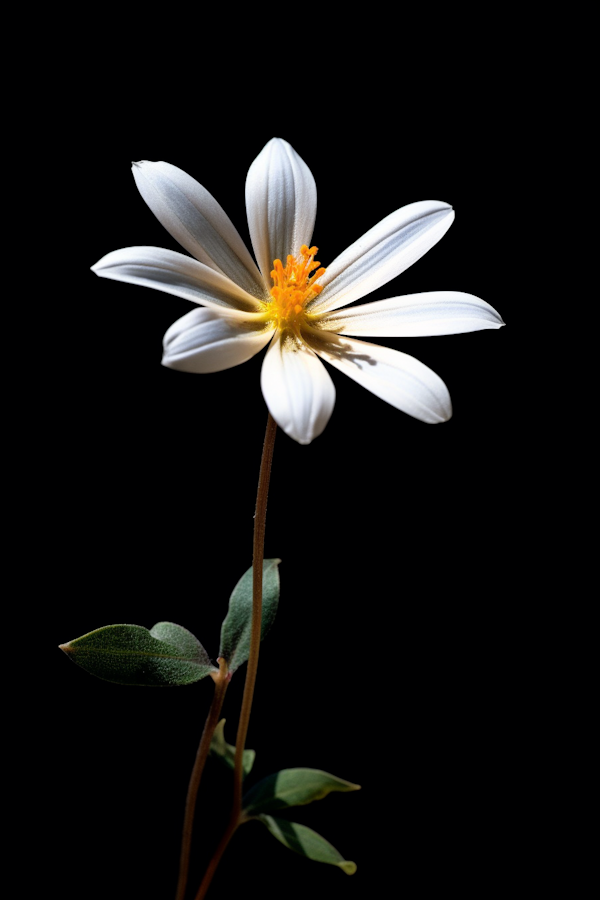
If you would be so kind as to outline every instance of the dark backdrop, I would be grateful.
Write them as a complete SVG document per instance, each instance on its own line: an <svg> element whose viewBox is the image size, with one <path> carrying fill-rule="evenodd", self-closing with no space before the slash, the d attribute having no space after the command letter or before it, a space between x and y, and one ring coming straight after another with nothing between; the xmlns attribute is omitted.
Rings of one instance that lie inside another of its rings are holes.
<svg viewBox="0 0 600 900"><path fill-rule="evenodd" d="M243 186L249 164L274 134L290 141L312 169L319 192L314 237L323 265L395 208L420 199L442 199L456 207L456 220L443 240L410 269L366 299L439 289L467 291L488 300L509 323L506 329L445 337L375 340L417 356L447 381L455 408L452 421L435 427L416 422L333 370L337 404L326 431L307 448L277 434L264 555L281 557L281 602L275 626L263 645L248 745L258 751L253 778L293 765L322 768L363 786L359 794L335 795L297 812L297 818L324 834L359 870L353 878L289 853L256 823L245 827L232 842L213 885L215 896L239 891L245 870L260 881L262 897L378 897L391 881L422 897L453 884L474 897L500 873L512 841L501 825L509 803L519 727L513 704L521 644L505 560L512 547L510 484L519 437L512 423L515 316L514 275L505 263L511 183L504 163L510 150L502 86L489 79L485 109L476 101L467 77L410 102L395 90L358 94L342 82L309 113L283 95L208 97L156 75L147 84L102 99L82 127L69 181L72 215L70 264L56 490L67 525L52 536L62 549L52 563L63 596L55 618L57 644L112 622L150 626L165 618L192 629L214 659L230 590L251 561L254 502L266 412L258 381L264 352L240 367L203 377L174 372L160 366L162 333L192 304L149 289L97 279L88 268L113 248L147 244L180 249L143 203L130 172L131 159L164 159L186 170L214 194L247 240ZM57 869L87 897L170 897L175 887L181 819L187 782L212 689L210 680L179 689L137 689L103 683L74 666L56 650L51 703L55 712ZM209 766L199 802L194 885L227 819L227 778ZM228 736L233 741L243 682L240 670L225 700Z"/></svg>

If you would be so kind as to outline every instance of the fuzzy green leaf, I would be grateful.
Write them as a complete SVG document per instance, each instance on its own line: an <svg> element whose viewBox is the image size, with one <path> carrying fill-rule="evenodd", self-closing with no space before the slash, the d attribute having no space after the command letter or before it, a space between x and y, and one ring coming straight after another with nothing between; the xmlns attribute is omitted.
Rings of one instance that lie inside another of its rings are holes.
<svg viewBox="0 0 600 900"><path fill-rule="evenodd" d="M189 631L185 628L172 622L161 621L154 625L150 631L150 635L159 640L170 644L175 647L187 658L193 659L203 664L213 667L206 651L197 638Z"/></svg>
<svg viewBox="0 0 600 900"><path fill-rule="evenodd" d="M360 786L334 776L322 770L307 768L293 768L279 771L268 776L250 789L243 799L244 812L248 815L255 815L295 806L304 805L323 798L332 791L350 791L359 790Z"/></svg>
<svg viewBox="0 0 600 900"><path fill-rule="evenodd" d="M102 627L60 646L71 659L90 673L104 680L120 684L150 686L166 686L190 684L203 678L212 671L216 671L202 645L191 633L181 626L167 622L159 622L150 631L142 626L124 624Z"/></svg>
<svg viewBox="0 0 600 900"><path fill-rule="evenodd" d="M230 769L234 769L235 753L235 747L225 742L224 731L225 719L222 719L218 724L215 729L211 743L210 752L218 759L227 765ZM244 749L242 760L242 777L247 776L251 770L253 766L256 754L255 750L249 749Z"/></svg>
<svg viewBox="0 0 600 900"><path fill-rule="evenodd" d="M248 659L251 629L252 603L252 567L250 567L239 580L230 597L228 613L222 625L219 655L227 661L231 674ZM261 641L265 637L275 619L279 596L279 574L278 569L279 559L268 559L263 561L262 617L261 630Z"/></svg>
<svg viewBox="0 0 600 900"><path fill-rule="evenodd" d="M316 832L301 824L262 814L255 818L263 823L276 838L288 848L300 854L313 860L338 866L348 875L355 874L357 867L354 862L345 860L337 849Z"/></svg>

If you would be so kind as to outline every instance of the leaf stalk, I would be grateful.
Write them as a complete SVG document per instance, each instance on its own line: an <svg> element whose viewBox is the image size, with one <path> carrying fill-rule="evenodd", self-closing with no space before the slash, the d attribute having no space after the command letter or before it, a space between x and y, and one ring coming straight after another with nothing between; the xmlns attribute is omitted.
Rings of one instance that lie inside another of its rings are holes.
<svg viewBox="0 0 600 900"><path fill-rule="evenodd" d="M225 659L219 658L219 672L211 672L215 685L214 695L201 737L187 792L182 835L179 876L176 896L176 900L184 900L188 877L193 824L197 795L203 771L209 752L213 735L219 719L226 691L231 677Z"/></svg>

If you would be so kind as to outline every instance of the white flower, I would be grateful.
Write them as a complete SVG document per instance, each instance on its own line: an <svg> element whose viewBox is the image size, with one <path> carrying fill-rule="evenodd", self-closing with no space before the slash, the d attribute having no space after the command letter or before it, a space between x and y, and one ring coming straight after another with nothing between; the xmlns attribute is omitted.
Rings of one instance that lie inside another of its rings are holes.
<svg viewBox="0 0 600 900"><path fill-rule="evenodd" d="M397 276L427 252L447 231L455 217L450 205L436 200L411 203L386 217L323 269L314 258L318 248L310 246L316 214L316 185L310 169L286 141L274 137L251 165L246 182L246 203L249 228L258 268L226 213L206 189L179 168L164 162L135 162L133 172L141 196L168 231L194 258L169 250L151 247L131 247L109 253L92 268L99 276L144 285L191 300L201 305L175 322L164 335L163 365L193 373L215 372L243 363L271 342L262 366L261 385L267 406L280 427L295 440L307 445L324 430L333 410L336 389L319 356L398 409L431 424L451 418L450 394L441 379L427 366L403 353L348 336L414 336L459 333L503 326L502 319L488 303L467 293L439 291L392 298L343 309Z"/></svg>

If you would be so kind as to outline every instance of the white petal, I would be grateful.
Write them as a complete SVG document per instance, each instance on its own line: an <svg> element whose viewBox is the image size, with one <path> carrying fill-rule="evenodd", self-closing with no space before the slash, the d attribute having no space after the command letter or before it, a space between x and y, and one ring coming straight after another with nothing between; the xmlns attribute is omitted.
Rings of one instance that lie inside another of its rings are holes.
<svg viewBox="0 0 600 900"><path fill-rule="evenodd" d="M452 413L449 393L443 381L429 368L411 356L392 349L323 332L312 331L303 333L305 338L321 357L370 391L396 408L427 423L437 423L448 420Z"/></svg>
<svg viewBox="0 0 600 900"><path fill-rule="evenodd" d="M323 431L332 413L335 401L335 389L332 381L324 366L310 348L294 336L286 335L283 339L279 333L268 350L262 366L261 383L263 394L269 411L280 427L290 436L301 444L308 444Z"/></svg>
<svg viewBox="0 0 600 900"><path fill-rule="evenodd" d="M284 265L288 254L298 256L302 243L310 246L316 214L316 185L312 172L288 142L278 138L272 138L249 168L246 184L246 204L249 228L255 255L267 286L271 284L270 274L274 259L281 259Z"/></svg>
<svg viewBox="0 0 600 900"><path fill-rule="evenodd" d="M325 274L318 279L324 290L308 309L312 313L337 309L365 296L401 273L426 253L448 230L454 218L454 212L449 205L440 201L422 201L407 205L386 217L327 266Z"/></svg>
<svg viewBox="0 0 600 900"><path fill-rule="evenodd" d="M261 310L260 303L221 273L185 255L162 248L137 246L118 250L106 255L91 268L100 277L146 286L205 305L221 308L225 307L252 312Z"/></svg>
<svg viewBox="0 0 600 900"><path fill-rule="evenodd" d="M182 170L166 162L141 161L133 164L133 174L140 193L152 211L171 235L199 261L223 273L245 290L257 297L262 298L265 292L261 277L250 254L233 224L222 208L208 191L194 179Z"/></svg>
<svg viewBox="0 0 600 900"><path fill-rule="evenodd" d="M403 337L455 334L502 327L504 322L494 308L484 301L467 293L448 291L438 291L403 296L369 303L331 314L325 313L318 321L318 326L328 331L353 335Z"/></svg>
<svg viewBox="0 0 600 900"><path fill-rule="evenodd" d="M171 368L194 373L207 373L219 371L236 366L248 360L262 349L272 337L272 330L266 330L261 317L228 312L224 314L211 309L200 308L193 310L173 323L163 337L164 352L162 364Z"/></svg>

